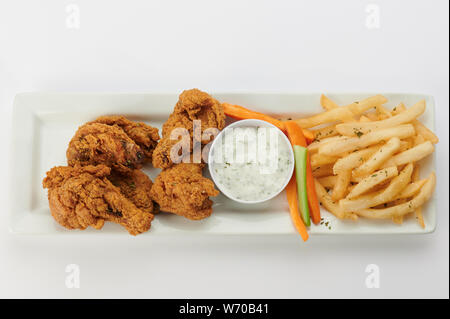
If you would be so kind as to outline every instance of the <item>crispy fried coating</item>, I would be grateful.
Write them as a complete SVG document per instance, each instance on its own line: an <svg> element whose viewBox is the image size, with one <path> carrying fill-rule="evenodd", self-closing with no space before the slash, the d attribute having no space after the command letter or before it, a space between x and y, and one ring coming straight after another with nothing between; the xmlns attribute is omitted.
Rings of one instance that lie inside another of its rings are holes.
<svg viewBox="0 0 450 319"><path fill-rule="evenodd" d="M212 212L212 202L209 197L218 195L218 191L215 189L212 181L202 176L203 164L185 163L173 163L170 154L172 149L180 140L171 140L171 132L177 128L184 128L188 130L191 142L194 134L194 120L201 120L201 135L209 128L222 129L225 124L225 117L223 109L219 102L206 93L197 89L193 89L182 92L172 114L163 126L162 137L153 153L153 166L164 169L156 179L151 191L151 196L160 206L161 210L183 216L189 219L198 220L210 216ZM212 139L201 136L202 144L208 143ZM192 151L192 144L189 149Z"/></svg>
<svg viewBox="0 0 450 319"><path fill-rule="evenodd" d="M100 123L88 123L79 128L70 142L66 154L69 166L77 164L86 165L92 165L103 164L113 168L122 173L129 173L134 169L141 167L145 156L143 150L117 125L112 126Z"/></svg>
<svg viewBox="0 0 450 319"><path fill-rule="evenodd" d="M157 144L160 137L159 136L158 129L146 124L142 122L134 122L130 120L123 116L115 115L108 116L103 116L99 117L91 123L100 123L110 125L116 125L123 129L124 132L143 150L145 157L143 162L151 161L153 152Z"/></svg>
<svg viewBox="0 0 450 319"><path fill-rule="evenodd" d="M183 163L172 166L162 171L156 179L151 190L151 197L159 204L162 211L169 212L189 218L187 219L197 220L205 218L211 215L213 202L209 198L209 196L216 196L220 193L214 187L214 183L209 179L202 176L202 170L203 164Z"/></svg>
<svg viewBox="0 0 450 319"><path fill-rule="evenodd" d="M109 221L117 223L125 227L131 235L136 235L146 231L150 228L153 215L140 209L122 194L120 189L112 184L107 178L110 174L110 168L104 165L93 166L89 165L83 167L77 164L74 167L66 166L55 167L48 171L46 177L43 181L43 187L48 189L48 196L50 209L53 216L56 221L63 226L69 229L85 229L89 226L98 229L102 228L105 221Z"/></svg>
<svg viewBox="0 0 450 319"><path fill-rule="evenodd" d="M114 186L118 187L123 195L130 200L140 209L145 212L154 214L158 212L159 206L154 204L150 194L151 189L153 184L149 177L146 174L139 170L134 170L129 174L122 174L118 172L113 170L108 178Z"/></svg>
<svg viewBox="0 0 450 319"><path fill-rule="evenodd" d="M172 131L176 128L184 128L188 130L190 134L190 140L192 141L193 131L193 120L201 120L201 133L210 128L216 128L220 130L225 126L225 116L222 105L208 94L197 89L190 89L182 92L172 114L162 128L162 139L160 140L153 153L153 166L164 169L169 167L174 164L171 159L170 152L172 148L180 140L172 140L170 136ZM212 138L202 139L202 143L206 145ZM191 144L192 151L192 143Z"/></svg>

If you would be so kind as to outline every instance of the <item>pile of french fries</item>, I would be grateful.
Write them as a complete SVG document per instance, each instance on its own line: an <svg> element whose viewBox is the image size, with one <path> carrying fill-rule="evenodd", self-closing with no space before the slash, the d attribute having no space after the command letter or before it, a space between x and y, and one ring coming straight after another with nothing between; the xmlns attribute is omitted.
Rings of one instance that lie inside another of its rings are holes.
<svg viewBox="0 0 450 319"><path fill-rule="evenodd" d="M323 94L320 102L325 111L314 116L295 120L302 128L312 129L315 139L308 147L318 198L322 205L338 218L355 220L361 217L376 219L389 219L400 225L406 215L414 213L420 227L425 227L421 206L432 196L436 182L435 172L423 179L420 178L420 168L417 162L433 153L435 144L439 142L437 136L416 119L425 112L426 104L423 100L408 108L402 103L390 110L384 106L388 101L384 96L378 95L341 107Z"/></svg>

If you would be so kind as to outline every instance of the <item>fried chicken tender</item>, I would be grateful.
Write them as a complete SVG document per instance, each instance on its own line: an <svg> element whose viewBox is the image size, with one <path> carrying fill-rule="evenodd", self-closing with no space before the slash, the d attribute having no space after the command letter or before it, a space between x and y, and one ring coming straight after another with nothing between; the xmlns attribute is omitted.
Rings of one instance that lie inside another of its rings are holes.
<svg viewBox="0 0 450 319"><path fill-rule="evenodd" d="M189 218L187 219L197 220L205 218L212 214L212 206L213 202L209 199L209 196L216 196L220 193L214 187L214 183L209 179L202 176L202 170L203 164L186 163L182 163L173 166L162 171L156 179L151 190L151 197L159 204L162 211L169 212Z"/></svg>
<svg viewBox="0 0 450 319"><path fill-rule="evenodd" d="M150 228L153 215L140 209L130 200L123 195L120 189L112 184L107 177L110 175L111 169L105 165L91 166L93 165L81 166L77 164L73 167L67 166L63 166L55 167L48 171L46 177L43 181L43 187L48 189L48 196L51 213L55 220L63 226L69 229L85 229L90 226L96 229L101 229L105 221L109 221L120 224L126 228L130 234L135 235L145 232Z"/></svg>
<svg viewBox="0 0 450 319"><path fill-rule="evenodd" d="M146 124L142 122L134 122L130 120L123 116L115 115L109 116L103 116L99 117L91 123L100 123L110 125L116 125L120 127L143 151L145 156L144 162L151 161L153 152L157 144L160 137L159 136L158 129Z"/></svg>
<svg viewBox="0 0 450 319"><path fill-rule="evenodd" d="M222 105L208 94L197 89L190 89L182 92L172 114L162 128L162 139L160 140L153 153L153 166L162 169L170 167L174 164L171 158L170 154L172 147L180 140L171 140L171 131L177 128L184 128L188 130L190 134L190 139L192 142L193 132L193 120L201 120L201 133L210 128L216 128L220 130L225 126L225 116ZM202 139L202 144L206 144L210 142L211 138ZM192 143L190 148L192 149Z"/></svg>
<svg viewBox="0 0 450 319"><path fill-rule="evenodd" d="M194 120L201 120L201 135L208 129L213 128L220 130L225 126L225 117L223 109L220 103L208 94L197 89L193 89L182 92L172 114L163 126L161 139L153 152L153 166L164 169L156 179L151 191L151 197L159 204L162 211L173 213L194 220L206 218L212 214L212 202L208 197L217 196L219 192L215 189L212 181L202 176L203 163L173 163L170 153L173 148L180 140L171 140L171 134L174 129L181 128L187 129L192 142L194 131ZM207 144L214 137L205 139L201 136L201 144ZM194 149L191 144L190 150Z"/></svg>
<svg viewBox="0 0 450 319"><path fill-rule="evenodd" d="M159 206L154 203L150 195L150 192L153 184L149 177L146 174L139 170L134 170L129 174L125 175L113 170L108 178L114 186L118 187L123 195L134 203L136 206L138 208L145 212L156 214L159 210Z"/></svg>
<svg viewBox="0 0 450 319"><path fill-rule="evenodd" d="M116 125L112 126L100 123L87 123L79 128L70 142L66 154L69 166L77 164L86 165L94 165L103 164L116 170L123 173L131 173L133 169L140 168L144 160L145 154L139 145L125 133L123 129Z"/></svg>

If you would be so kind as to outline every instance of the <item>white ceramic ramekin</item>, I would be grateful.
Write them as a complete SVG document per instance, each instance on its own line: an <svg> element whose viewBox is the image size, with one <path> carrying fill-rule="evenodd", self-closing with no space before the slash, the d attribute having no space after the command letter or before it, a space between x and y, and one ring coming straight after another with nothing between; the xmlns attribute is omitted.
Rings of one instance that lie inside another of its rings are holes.
<svg viewBox="0 0 450 319"><path fill-rule="evenodd" d="M223 129L216 137L211 145L208 158L208 165L211 177L217 187L224 195L233 200L240 203L247 204L254 204L264 202L269 200L277 196L281 192L282 192L289 182L292 176L294 169L295 164L294 161L294 155L292 147L289 140L286 136L282 131L272 124L265 121L254 119L247 119L234 122ZM214 157L215 146L220 144L215 143L220 140L228 130L238 127L264 127L275 128L286 143L287 143L289 151L291 163L288 169L288 174L286 175L286 179L279 190L268 197L260 200L254 201L247 201L240 199L236 198L227 192L217 179L214 169L212 169L213 165L212 165Z"/></svg>

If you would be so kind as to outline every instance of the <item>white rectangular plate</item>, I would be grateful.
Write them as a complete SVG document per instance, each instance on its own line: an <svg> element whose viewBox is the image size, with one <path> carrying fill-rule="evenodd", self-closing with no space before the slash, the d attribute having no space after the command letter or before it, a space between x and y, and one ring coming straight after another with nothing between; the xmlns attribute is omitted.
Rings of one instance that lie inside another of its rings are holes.
<svg viewBox="0 0 450 319"><path fill-rule="evenodd" d="M118 225L107 223L101 231L90 229L82 232L66 230L55 222L51 216L48 208L47 195L41 184L46 172L53 166L66 164L65 153L68 143L78 126L101 115L110 114L122 114L134 120L140 120L160 128L171 112L178 98L178 94L86 94L24 93L16 96L14 103L13 136L13 161L11 188L12 208L10 222L11 232L26 234L35 234L94 233L100 235L106 233L127 235L126 231ZM150 231L140 236L152 236L158 234L196 233L219 234L296 234L288 214L288 205L283 192L276 198L263 204L253 205L245 205L233 202L222 195L214 198L214 212L211 217L201 221L191 221L175 215L162 213L156 216ZM338 220L322 208L322 215L327 225L313 225L310 230L310 234L394 234L429 233L435 230L436 222L436 206L434 197L424 206L425 229L420 228L412 215L400 226L388 221L360 220L356 222ZM322 110L319 102L320 94L280 94L232 93L230 94L213 94L218 100L238 104L277 116L301 117L311 115ZM427 109L420 119L429 129L434 129L434 101L431 96L412 94L384 94L389 100L388 107L392 107L403 101L408 107L425 98L427 105ZM342 105L366 98L374 93L350 93L348 94L329 94L330 98ZM423 177L435 169L435 159L434 155L421 162ZM143 170L154 180L159 170L148 167Z"/></svg>

